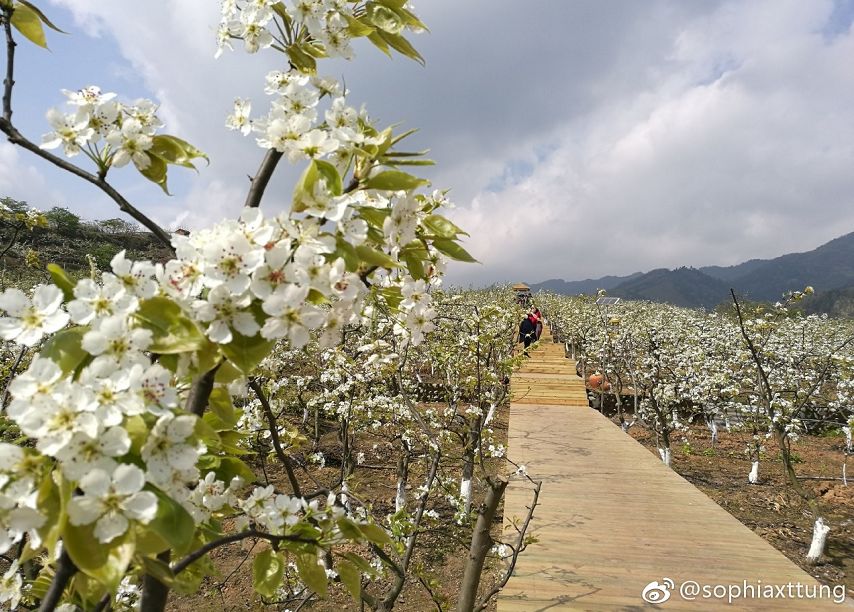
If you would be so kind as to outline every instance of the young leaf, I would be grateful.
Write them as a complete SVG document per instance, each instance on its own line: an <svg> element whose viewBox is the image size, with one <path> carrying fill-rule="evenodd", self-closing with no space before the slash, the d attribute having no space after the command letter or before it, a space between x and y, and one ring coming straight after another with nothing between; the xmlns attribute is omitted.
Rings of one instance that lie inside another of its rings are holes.
<svg viewBox="0 0 854 612"><path fill-rule="evenodd" d="M334 165L328 162L321 160L313 160L319 174L325 181L330 192L335 196L340 196L343 191L342 179Z"/></svg>
<svg viewBox="0 0 854 612"><path fill-rule="evenodd" d="M40 47L47 49L46 39L41 19L39 17L38 13L28 6L19 2L13 6L13 11L10 22L13 27L29 40Z"/></svg>
<svg viewBox="0 0 854 612"><path fill-rule="evenodd" d="M404 172L392 170L382 172L368 179L365 184L366 188L371 189L384 190L388 191L409 190L415 189L429 182Z"/></svg>
<svg viewBox="0 0 854 612"><path fill-rule="evenodd" d="M18 0L19 4L21 4L29 8L36 13L41 21L50 28L57 32L64 34L67 34L67 32L63 31L50 21L50 19L36 6L27 0Z"/></svg>
<svg viewBox="0 0 854 612"><path fill-rule="evenodd" d="M318 562L317 556L312 552L296 555L296 563L298 572L300 577L305 584L320 597L325 597L327 590L327 577L324 569Z"/></svg>
<svg viewBox="0 0 854 612"><path fill-rule="evenodd" d="M167 495L156 489L152 490L158 498L158 505L156 517L148 524L148 528L169 543L173 550L181 554L185 553L192 542L195 531L195 522L191 515L185 510L183 506Z"/></svg>
<svg viewBox="0 0 854 612"><path fill-rule="evenodd" d="M145 169L140 171L143 176L161 187L161 188L167 195L171 195L168 190L167 181L167 172L168 170L166 161L162 158L156 155L149 154L150 163Z"/></svg>
<svg viewBox="0 0 854 612"><path fill-rule="evenodd" d="M423 222L425 226L438 236L442 238L454 238L458 235L469 235L445 217L440 215L433 214L426 217Z"/></svg>
<svg viewBox="0 0 854 612"><path fill-rule="evenodd" d="M470 255L462 246L452 240L446 239L436 239L432 241L432 245L438 250L449 257L455 260L471 263L477 263L477 260Z"/></svg>
<svg viewBox="0 0 854 612"><path fill-rule="evenodd" d="M264 339L260 334L250 337L246 336L235 331L233 334L233 340L228 344L220 346L223 353L241 372L247 375L270 353L276 341Z"/></svg>
<svg viewBox="0 0 854 612"><path fill-rule="evenodd" d="M148 349L154 353L163 354L174 354L202 350L207 344L205 336L191 319L186 316L180 306L170 299L162 297L154 297L142 301L136 315L143 328L150 330L153 335L153 343Z"/></svg>
<svg viewBox="0 0 854 612"><path fill-rule="evenodd" d="M371 266L377 266L385 268L393 268L400 267L396 261L384 253L365 245L360 245L355 247L356 252L360 260Z"/></svg>
<svg viewBox="0 0 854 612"><path fill-rule="evenodd" d="M255 556L253 563L253 586L256 592L264 597L271 598L275 595L282 581L285 565L280 555L270 549L265 549Z"/></svg>
<svg viewBox="0 0 854 612"><path fill-rule="evenodd" d="M82 347L82 337L90 329L86 327L75 327L58 332L47 340L40 353L41 357L49 358L57 364L64 374L69 374L73 372L90 356Z"/></svg>
<svg viewBox="0 0 854 612"><path fill-rule="evenodd" d="M365 524L359 525L359 529L370 542L379 545L390 544L393 542L385 529L378 525L374 524Z"/></svg>
<svg viewBox="0 0 854 612"><path fill-rule="evenodd" d="M393 10L385 6L377 4L368 4L366 12L366 17L370 23L385 32L395 35L399 34L404 29L404 24L399 15Z"/></svg>
<svg viewBox="0 0 854 612"><path fill-rule="evenodd" d="M47 265L47 269L55 285L62 290L65 300L69 301L74 299L74 293L75 283L59 265L52 263Z"/></svg>
<svg viewBox="0 0 854 612"><path fill-rule="evenodd" d="M341 581L353 597L356 602L360 602L361 592L361 574L358 568L351 562L345 560L341 560L336 564L336 568L340 577Z"/></svg>

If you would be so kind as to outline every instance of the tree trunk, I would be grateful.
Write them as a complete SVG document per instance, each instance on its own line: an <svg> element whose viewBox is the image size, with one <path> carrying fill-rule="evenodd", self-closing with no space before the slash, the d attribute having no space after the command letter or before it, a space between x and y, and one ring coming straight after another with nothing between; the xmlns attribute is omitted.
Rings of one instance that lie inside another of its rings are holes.
<svg viewBox="0 0 854 612"><path fill-rule="evenodd" d="M477 598L478 589L485 559L493 544L490 532L496 512L508 484L506 480L501 479L497 481L488 480L489 488L485 501L480 507L470 547L468 561L465 568L456 612L472 612Z"/></svg>
<svg viewBox="0 0 854 612"><path fill-rule="evenodd" d="M814 526L813 536L809 551L806 556L806 562L811 565L818 563L823 553L830 528L824 521L822 517L817 517Z"/></svg>

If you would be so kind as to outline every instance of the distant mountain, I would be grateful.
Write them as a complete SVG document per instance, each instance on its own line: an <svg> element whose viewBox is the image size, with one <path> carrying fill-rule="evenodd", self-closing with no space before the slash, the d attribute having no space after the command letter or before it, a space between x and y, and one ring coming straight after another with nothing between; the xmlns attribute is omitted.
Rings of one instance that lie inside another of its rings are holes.
<svg viewBox="0 0 854 612"><path fill-rule="evenodd" d="M627 276L607 276L596 279L587 279L579 281L567 281L559 279L552 279L530 285L531 291L547 291L563 295L594 294L600 289L604 289L609 290L623 282L642 276L641 271Z"/></svg>
<svg viewBox="0 0 854 612"><path fill-rule="evenodd" d="M825 313L831 316L837 317L854 318L854 286L853 286L817 293L803 302L804 311L809 314L818 314Z"/></svg>
<svg viewBox="0 0 854 612"><path fill-rule="evenodd" d="M700 271L712 277L726 282L730 282L736 279L754 271L770 261L762 259L753 259L737 265L725 267L719 266L707 266L699 268Z"/></svg>
<svg viewBox="0 0 854 612"><path fill-rule="evenodd" d="M835 239L809 252L789 254L768 261L732 281L736 287L751 299L772 301L779 299L784 292L802 289L809 284L818 292L854 285L854 232Z"/></svg>
<svg viewBox="0 0 854 612"><path fill-rule="evenodd" d="M613 296L670 303L681 306L711 308L729 299L730 286L748 299L759 301L777 301L785 292L802 289L808 285L815 287L816 295L804 305L816 312L825 312L839 316L850 316L854 308L854 233L849 233L808 252L787 254L773 259L755 259L733 266L710 266L698 268L657 269L644 274L638 273L625 277L612 276L571 282L554 279L531 285L532 290L547 290L564 294L592 293L603 287Z"/></svg>
<svg viewBox="0 0 854 612"><path fill-rule="evenodd" d="M696 269L683 267L675 270L657 269L620 284L609 291L609 295L631 299L664 302L679 306L713 308L728 298L729 286L721 280L712 277Z"/></svg>

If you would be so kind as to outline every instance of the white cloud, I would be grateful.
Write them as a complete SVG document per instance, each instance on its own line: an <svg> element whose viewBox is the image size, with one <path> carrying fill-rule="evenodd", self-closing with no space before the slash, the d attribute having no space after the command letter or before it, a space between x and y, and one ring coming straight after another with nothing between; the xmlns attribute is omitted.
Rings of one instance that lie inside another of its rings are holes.
<svg viewBox="0 0 854 612"><path fill-rule="evenodd" d="M0 196L28 202L33 207L45 209L61 203L60 193L48 187L43 176L34 166L29 164L33 159L23 157L27 153L6 142L0 142Z"/></svg>
<svg viewBox="0 0 854 612"><path fill-rule="evenodd" d="M429 174L437 187L449 187L459 207L453 217L473 235L467 246L484 265L453 267L452 280L482 282L503 279L577 278L665 266L725 263L807 249L854 228L854 74L850 69L854 40L851 30L837 23L827 35L833 0L688 3L664 0L597 3L540 2L535 9L511 0L432 0L417 7L433 32L414 39L429 63L425 68L363 48L355 64L334 63L328 72L345 76L356 103L364 101L377 119L423 128L413 139L412 148L429 147L440 165ZM163 198L152 185L132 186L133 201L166 225L187 211L180 223L197 224L239 212L248 179L263 155L253 142L225 131L221 126L235 96L252 96L260 107L262 75L282 59L273 53L251 57L237 52L212 60L218 4L209 0L149 1L51 0L71 11L87 32L116 40L117 48L153 96L161 100L169 129L211 153L212 165L176 181L176 198ZM269 207L285 207L296 170L287 170L271 185ZM81 190L75 200L92 207ZM115 63L105 61L103 70L116 70Z"/></svg>

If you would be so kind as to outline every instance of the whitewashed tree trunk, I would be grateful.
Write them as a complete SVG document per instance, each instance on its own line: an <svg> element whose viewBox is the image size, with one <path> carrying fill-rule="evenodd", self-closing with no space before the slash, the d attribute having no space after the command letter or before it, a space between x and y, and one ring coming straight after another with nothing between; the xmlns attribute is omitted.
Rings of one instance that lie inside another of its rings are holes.
<svg viewBox="0 0 854 612"><path fill-rule="evenodd" d="M671 448L665 448L659 447L658 449L661 459L665 465L669 467L671 466L672 457Z"/></svg>
<svg viewBox="0 0 854 612"><path fill-rule="evenodd" d="M852 444L852 428L849 426L844 426L842 429L845 435L846 441L846 452L851 453L854 448L854 444Z"/></svg>
<svg viewBox="0 0 854 612"><path fill-rule="evenodd" d="M718 440L718 427L714 414L708 421L708 426L710 430L711 434L711 441L714 446Z"/></svg>
<svg viewBox="0 0 854 612"><path fill-rule="evenodd" d="M496 404L492 403L490 406L484 421L484 426L486 426L490 423L494 416L496 409Z"/></svg>
<svg viewBox="0 0 854 612"><path fill-rule="evenodd" d="M847 486L847 464L843 462L842 477L842 478L844 486Z"/></svg>
<svg viewBox="0 0 854 612"><path fill-rule="evenodd" d="M750 484L757 484L759 480L759 461L753 461L752 463L751 470L748 476L748 480Z"/></svg>
<svg viewBox="0 0 854 612"><path fill-rule="evenodd" d="M460 484L460 497L463 501L466 513L470 512L472 500L472 481L470 477L469 478L463 477Z"/></svg>
<svg viewBox="0 0 854 612"><path fill-rule="evenodd" d="M823 553L830 528L824 521L822 517L818 517L815 522L813 536L809 551L806 556L806 562L810 564L817 564Z"/></svg>
<svg viewBox="0 0 854 612"><path fill-rule="evenodd" d="M351 502L348 494L349 492L349 487L346 481L342 484L340 498L343 505L346 509L349 515L352 511Z"/></svg>

